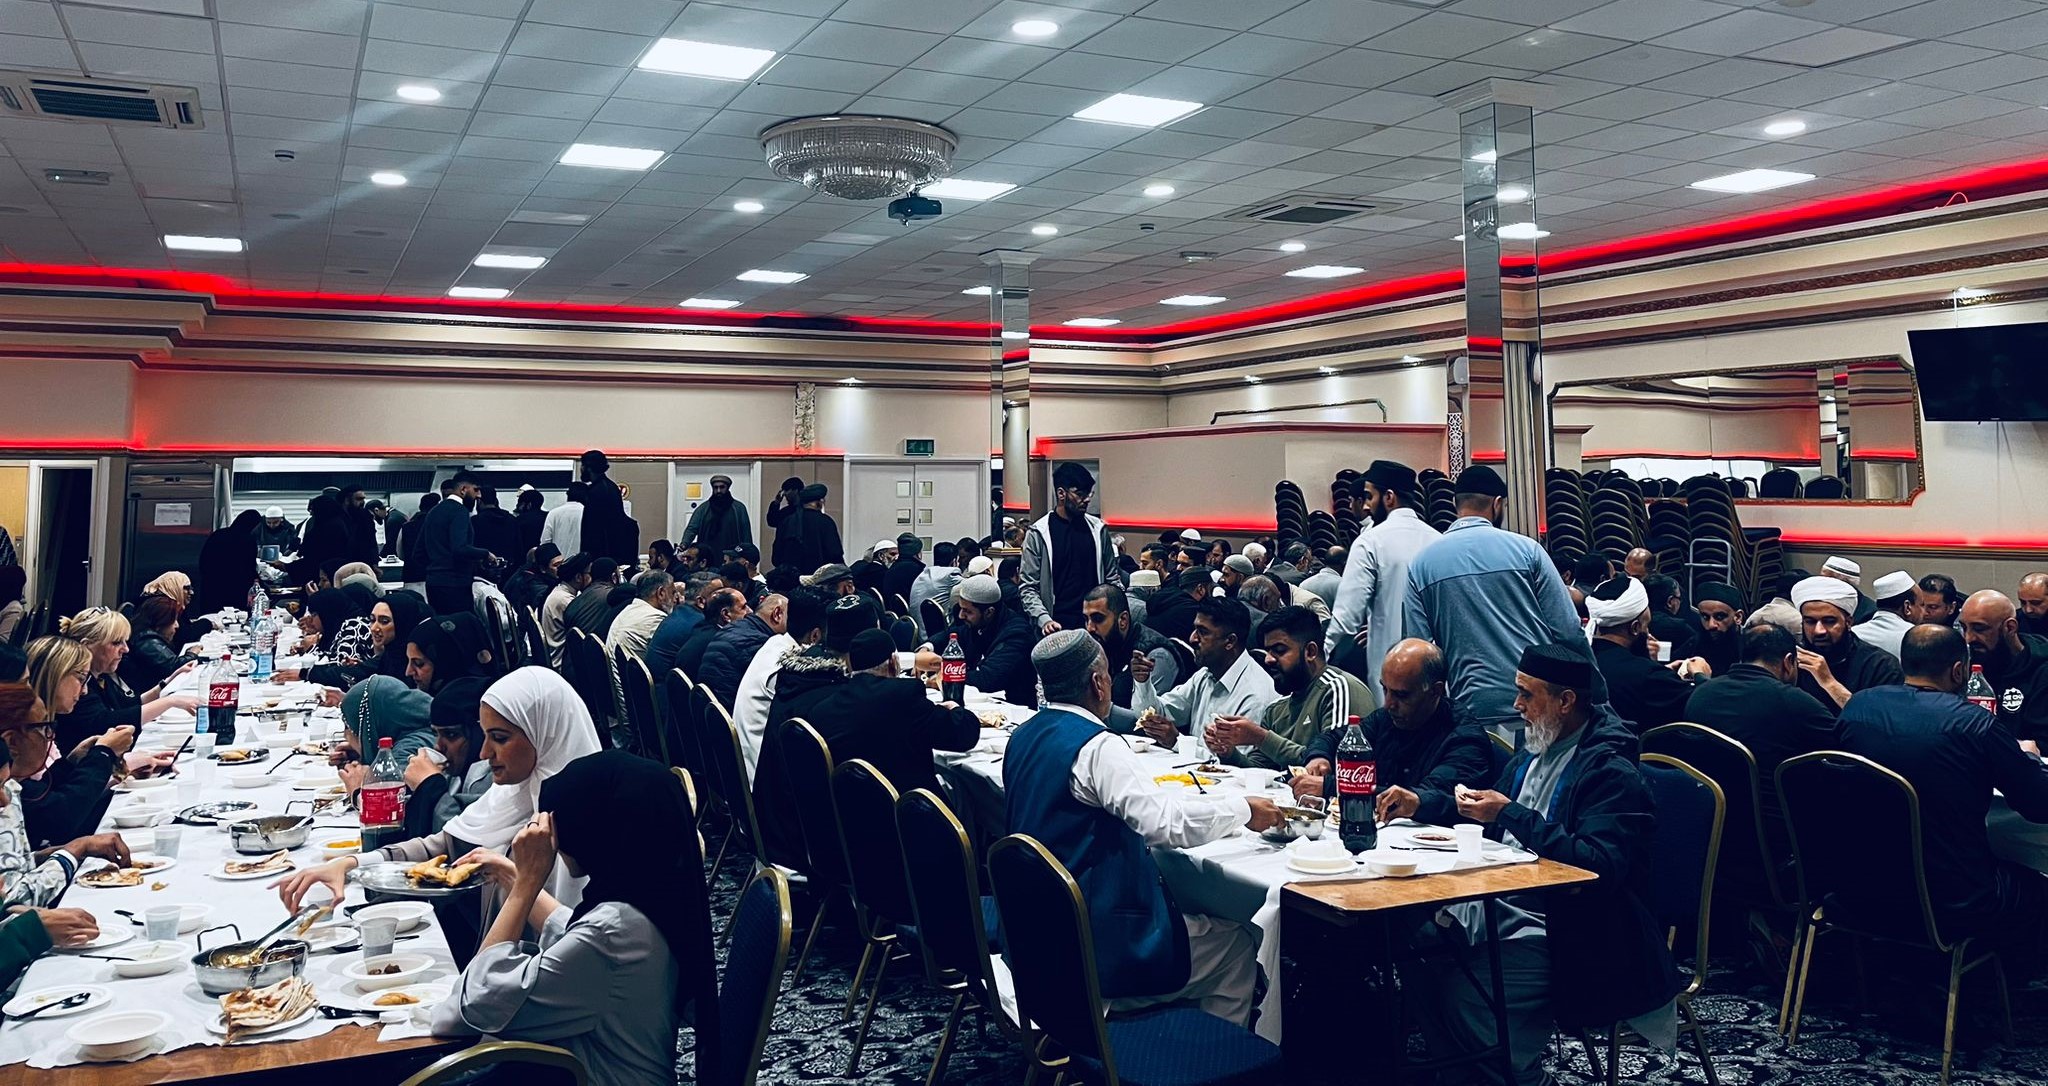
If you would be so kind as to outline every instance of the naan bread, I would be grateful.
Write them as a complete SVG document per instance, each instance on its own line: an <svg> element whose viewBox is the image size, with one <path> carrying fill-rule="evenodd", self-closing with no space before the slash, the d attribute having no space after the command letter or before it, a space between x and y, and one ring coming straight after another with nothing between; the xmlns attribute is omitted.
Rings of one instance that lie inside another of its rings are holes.
<svg viewBox="0 0 2048 1086"><path fill-rule="evenodd" d="M89 887L102 888L122 887L140 885L144 877L144 872L141 868L127 867L108 867L92 871L78 877L78 882Z"/></svg>
<svg viewBox="0 0 2048 1086"><path fill-rule="evenodd" d="M289 855L289 850L281 850L255 861L229 861L225 863L223 870L225 874L233 875L290 871L295 866Z"/></svg>
<svg viewBox="0 0 2048 1086"><path fill-rule="evenodd" d="M248 1033L294 1019L316 1004L317 996L311 984L302 977L289 977L284 980L263 988L239 990L220 997L222 1019L225 1024L229 1044Z"/></svg>

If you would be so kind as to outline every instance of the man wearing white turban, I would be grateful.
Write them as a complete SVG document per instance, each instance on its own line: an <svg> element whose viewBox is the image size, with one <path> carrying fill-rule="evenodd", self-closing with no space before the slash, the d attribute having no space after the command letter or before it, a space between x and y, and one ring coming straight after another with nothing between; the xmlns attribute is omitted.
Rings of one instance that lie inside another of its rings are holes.
<svg viewBox="0 0 2048 1086"><path fill-rule="evenodd" d="M1585 598L1589 619L1587 628L1595 663L1608 686L1609 700L1616 714L1638 732L1684 719L1684 708L1692 693L1692 684L1672 667L1662 666L1650 652L1651 614L1645 585L1635 577L1614 577L1591 591ZM1712 671L1704 660L1694 659L1676 664L1689 674Z"/></svg>
<svg viewBox="0 0 2048 1086"><path fill-rule="evenodd" d="M1803 578L1792 587L1791 599L1801 618L1802 642L1798 655L1800 674L1798 685L1826 707L1838 712L1854 693L1869 687L1902 683L1905 679L1897 659L1857 638L1850 625L1860 597L1855 585L1833 575Z"/></svg>

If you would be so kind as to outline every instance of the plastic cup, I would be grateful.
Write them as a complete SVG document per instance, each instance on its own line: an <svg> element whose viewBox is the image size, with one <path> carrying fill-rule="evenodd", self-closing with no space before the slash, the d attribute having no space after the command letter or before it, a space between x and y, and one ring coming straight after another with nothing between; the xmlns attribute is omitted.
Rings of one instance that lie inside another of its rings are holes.
<svg viewBox="0 0 2048 1086"><path fill-rule="evenodd" d="M1453 828L1457 843L1458 852L1461 857L1476 859L1482 855L1484 835L1484 828L1476 824L1462 824Z"/></svg>
<svg viewBox="0 0 2048 1086"><path fill-rule="evenodd" d="M146 938L153 942L174 940L177 936L182 914L182 907L175 905L148 907L143 913Z"/></svg>
<svg viewBox="0 0 2048 1086"><path fill-rule="evenodd" d="M154 827L152 852L167 859L173 859L178 856L182 835L182 826L170 823L165 823Z"/></svg>
<svg viewBox="0 0 2048 1086"><path fill-rule="evenodd" d="M360 922L359 927L363 958L367 959L389 954L394 948L397 931L397 920L390 917L371 917Z"/></svg>
<svg viewBox="0 0 2048 1086"><path fill-rule="evenodd" d="M203 760L208 759L215 749L218 738L211 731L196 733L192 745L192 750L198 759Z"/></svg>

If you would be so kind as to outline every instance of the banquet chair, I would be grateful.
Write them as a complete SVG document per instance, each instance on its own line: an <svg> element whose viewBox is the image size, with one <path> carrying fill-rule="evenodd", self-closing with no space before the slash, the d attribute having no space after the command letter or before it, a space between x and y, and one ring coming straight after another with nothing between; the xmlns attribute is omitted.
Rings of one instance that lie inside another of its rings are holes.
<svg viewBox="0 0 2048 1086"><path fill-rule="evenodd" d="M673 668L664 680L663 718L661 725L667 735L666 742L672 764L687 768L701 778L705 773L705 759L696 742L698 729L685 724L687 714L697 712L692 701L695 684L680 668Z"/></svg>
<svg viewBox="0 0 2048 1086"><path fill-rule="evenodd" d="M1718 731L1699 724L1679 722L1647 730L1642 737L1642 750L1679 759L1713 780L1722 790L1729 813L1714 885L1718 897L1752 907L1790 911L1793 904L1784 889L1790 874L1784 862L1789 846L1783 839L1782 817L1765 813L1762 776L1749 747Z"/></svg>
<svg viewBox="0 0 2048 1086"><path fill-rule="evenodd" d="M850 893L865 946L851 985L843 1018L850 1017L871 961L875 964L874 985L858 1028L846 1073L850 1077L856 1075L864 1044L885 983L888 967L901 942L900 926L912 921L914 914L894 812L899 794L880 771L865 760L855 759L833 768L831 776L833 805L838 814L838 832L844 850Z"/></svg>
<svg viewBox="0 0 2048 1086"><path fill-rule="evenodd" d="M1796 859L1799 930L1781 1011L1789 1045L1796 1044L1816 940L1823 934L1843 933L1853 938L1926 951L1948 958L1948 992L1940 1083L1946 1085L1952 1064L1958 1000L1963 977L1982 965L1990 965L2002 1003L2005 1043L2012 1045L2010 995L1998 953L1980 950L1970 936L1950 942L1941 930L1927 885L1919 798L1912 784L1901 775L1869 759L1842 751L1821 751L1790 758L1780 765L1775 775Z"/></svg>
<svg viewBox="0 0 2048 1086"><path fill-rule="evenodd" d="M1260 1086L1287 1081L1280 1048L1241 1027L1187 1004L1168 1005L1107 1019L1095 966L1096 955L1085 905L1073 876L1040 842L1026 835L1012 834L995 843L988 855L990 878L1002 921L1004 952L1015 982L1019 1016L1027 1023L1025 1047L1031 1063L1026 1083L1045 1070L1070 1080L1079 1075L1101 1086L1172 1084L1179 1086Z"/></svg>
<svg viewBox="0 0 2048 1086"><path fill-rule="evenodd" d="M936 601L928 599L920 602L918 611L927 639L935 637L949 625L944 611Z"/></svg>
<svg viewBox="0 0 2048 1086"><path fill-rule="evenodd" d="M1640 770L1654 803L1656 817L1651 846L1650 910L1667 934L1667 943L1674 942L1677 933L1690 927L1695 932L1694 962L1689 983L1675 997L1679 1030L1690 1035L1697 1049L1708 1086L1719 1086L1702 1025L1691 1004L1708 977L1708 953L1713 886L1727 803L1720 787L1706 775L1681 760L1663 754L1642 754ZM1609 1030L1605 1081L1612 1086L1620 1081L1620 1034L1624 1024L1617 1022ZM1580 1038L1596 1078L1601 1075L1601 1063L1582 1032Z"/></svg>
<svg viewBox="0 0 2048 1086"><path fill-rule="evenodd" d="M804 839L807 859L807 876L818 893L817 906L790 983L799 984L809 956L829 911L849 892L846 853L840 838L839 818L833 792L834 761L828 744L805 719L795 717L785 722L780 732L783 768Z"/></svg>
<svg viewBox="0 0 2048 1086"><path fill-rule="evenodd" d="M401 1086L442 1086L468 1080L470 1076L489 1069L495 1069L494 1078L543 1086L551 1084L571 1084L581 1086L587 1082L587 1071L579 1059L566 1049L550 1045L519 1041L492 1040L484 1041L442 1058L402 1082Z"/></svg>
<svg viewBox="0 0 2048 1086"><path fill-rule="evenodd" d="M704 1086L753 1086L770 1026L792 937L792 915L789 886L784 875L773 867L757 871L741 892L731 931L719 992L720 1030L719 1058L715 1067L697 1069L696 1081Z"/></svg>
<svg viewBox="0 0 2048 1086"><path fill-rule="evenodd" d="M610 725L614 700L611 670L602 643L579 629L570 628L566 635L564 661L569 681L582 700L592 719L602 749L610 749L613 745Z"/></svg>
<svg viewBox="0 0 2048 1086"><path fill-rule="evenodd" d="M927 1086L941 1082L963 1010L971 1003L980 1021L991 1011L1000 1012L999 1025L1015 1027L1014 993L1009 990L1007 968L1000 966L990 951L989 923L996 916L992 900L982 898L973 851L965 829L937 793L919 788L900 797L894 813L904 855L906 877L927 978L932 986L954 997L947 1022L939 1037Z"/></svg>
<svg viewBox="0 0 2048 1086"><path fill-rule="evenodd" d="M729 715L704 686L695 687L693 701L705 707L699 728L699 742L705 754L707 769L732 818L733 830L731 836L754 856L753 868L756 872L771 865L761 841L758 817L751 790L747 785L737 729ZM723 861L726 849L723 844L711 869L714 879Z"/></svg>
<svg viewBox="0 0 2048 1086"><path fill-rule="evenodd" d="M482 600L491 651L496 654L499 662L508 670L518 667L517 646L510 634L512 624L509 615L505 613L504 606L494 598Z"/></svg>
<svg viewBox="0 0 2048 1086"><path fill-rule="evenodd" d="M626 709L626 723L634 752L667 765L672 765L665 731L659 724L651 675L642 661L622 646L613 653L616 672L619 677L621 698Z"/></svg>
<svg viewBox="0 0 2048 1086"><path fill-rule="evenodd" d="M518 639L522 647L523 664L550 666L551 658L534 610L529 607L520 607L516 618Z"/></svg>

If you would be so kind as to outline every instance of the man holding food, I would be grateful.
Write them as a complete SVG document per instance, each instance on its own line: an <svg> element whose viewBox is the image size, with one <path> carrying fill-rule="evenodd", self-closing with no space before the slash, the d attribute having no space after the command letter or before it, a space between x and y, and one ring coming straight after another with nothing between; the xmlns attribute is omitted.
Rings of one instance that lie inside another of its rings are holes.
<svg viewBox="0 0 2048 1086"><path fill-rule="evenodd" d="M1449 825L1458 820L1453 793L1458 782L1482 782L1494 778L1495 749L1482 724L1455 719L1446 685L1448 670L1442 651L1431 642L1411 638L1394 644L1379 672L1387 703L1364 717L1360 726L1371 745L1377 765L1376 815L1381 822L1407 817L1432 825ZM1334 796L1334 778L1330 774L1344 721L1340 719L1307 746L1303 771L1290 781L1296 796Z"/></svg>
<svg viewBox="0 0 2048 1086"><path fill-rule="evenodd" d="M1227 598L1209 598L1196 604L1191 640L1198 668L1191 676L1166 694L1156 694L1149 681L1152 668L1150 658L1134 658L1130 665L1133 682L1132 708L1139 712L1139 730L1163 746L1174 747L1181 734L1195 734L1221 718L1262 719L1267 706L1279 697L1270 674L1246 652L1250 636L1250 614L1243 603Z"/></svg>
<svg viewBox="0 0 2048 1086"><path fill-rule="evenodd" d="M1222 716L1210 723L1202 734L1210 749L1226 764L1276 770L1300 764L1310 743L1344 725L1351 717L1369 714L1374 705L1371 693L1358 678L1328 664L1322 656L1323 623L1311 609L1299 605L1279 608L1260 623L1259 636L1277 697L1265 707L1262 717Z"/></svg>

